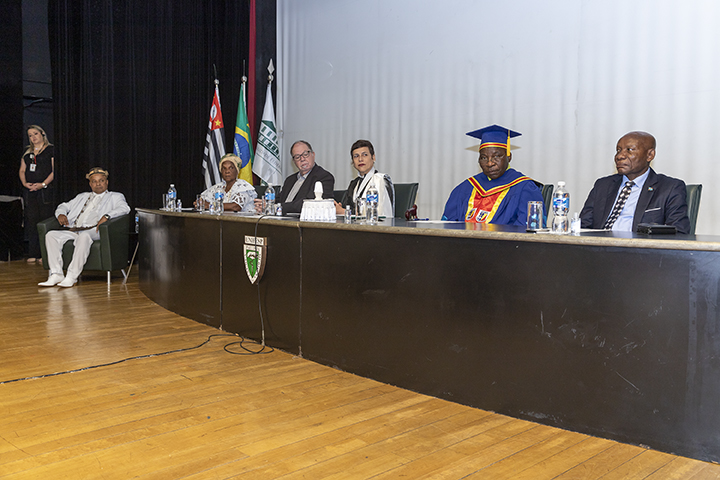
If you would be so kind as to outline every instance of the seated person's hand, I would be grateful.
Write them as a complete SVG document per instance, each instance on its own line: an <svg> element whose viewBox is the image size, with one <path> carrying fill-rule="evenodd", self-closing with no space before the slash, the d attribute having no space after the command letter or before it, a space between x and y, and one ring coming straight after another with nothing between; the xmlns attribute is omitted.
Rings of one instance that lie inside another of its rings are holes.
<svg viewBox="0 0 720 480"><path fill-rule="evenodd" d="M262 199L257 198L255 199L254 200L254 204L256 213L261 214L263 213L263 208Z"/></svg>
<svg viewBox="0 0 720 480"><path fill-rule="evenodd" d="M233 203L224 203L224 210L227 211L238 212L242 211L242 207L236 203L232 202Z"/></svg>
<svg viewBox="0 0 720 480"><path fill-rule="evenodd" d="M99 232L99 226L103 223L104 223L108 220L107 217L103 216L99 219L99 220L95 230Z"/></svg>
<svg viewBox="0 0 720 480"><path fill-rule="evenodd" d="M341 215L345 214L346 209L342 207L342 206L339 202L335 201L334 202L336 210L336 214L341 214Z"/></svg>
<svg viewBox="0 0 720 480"><path fill-rule="evenodd" d="M69 224L69 222L67 216L63 214L60 214L57 218L60 225L63 226L68 226Z"/></svg>

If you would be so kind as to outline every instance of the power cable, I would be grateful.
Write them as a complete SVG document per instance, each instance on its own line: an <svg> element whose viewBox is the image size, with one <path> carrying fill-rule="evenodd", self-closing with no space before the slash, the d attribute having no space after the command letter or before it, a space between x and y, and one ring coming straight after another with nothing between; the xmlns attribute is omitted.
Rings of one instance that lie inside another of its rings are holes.
<svg viewBox="0 0 720 480"><path fill-rule="evenodd" d="M271 353L275 350L271 347L262 346L260 350L255 351L248 348L243 343L247 341L244 337L231 333L224 334L211 334L205 341L200 344L195 346L168 351L131 357L116 361L107 363L94 365L66 371L20 378L0 382L1 385L29 380L45 378L86 371L93 369L115 365L132 360L144 359L149 358L184 352L200 348L210 342L213 337L241 337L240 341L228 343L222 348L228 353L236 355L245 355L266 354ZM227 349L231 346L239 344L245 352L235 352Z"/></svg>

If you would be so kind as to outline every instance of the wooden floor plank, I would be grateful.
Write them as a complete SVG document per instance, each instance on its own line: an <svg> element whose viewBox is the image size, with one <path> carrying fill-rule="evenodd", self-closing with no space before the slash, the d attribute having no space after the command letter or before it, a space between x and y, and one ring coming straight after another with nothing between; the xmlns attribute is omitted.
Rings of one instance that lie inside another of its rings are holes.
<svg viewBox="0 0 720 480"><path fill-rule="evenodd" d="M541 461L532 467L514 474L510 477L514 480L548 480L553 479L569 470L580 463L586 461L613 446L615 442L598 438L586 436L583 440Z"/></svg>
<svg viewBox="0 0 720 480"><path fill-rule="evenodd" d="M644 479L670 463L673 459L673 455L651 450L643 450L641 454L634 457L606 474L603 478L605 480L616 480L632 478Z"/></svg>
<svg viewBox="0 0 720 480"><path fill-rule="evenodd" d="M36 264L0 263L0 420L0 479L154 479L375 478L488 478L543 479L691 478L702 480L720 477L719 466L544 426L410 392L323 366L277 350L269 355L233 356L221 349L237 337L216 337L200 348L137 359L98 368L84 369L128 358L193 347L222 332L168 312L146 298L137 288L137 271L125 287L117 280L108 288L103 277L88 277L72 289L36 287L48 274ZM85 370L53 376L42 376L77 369ZM8 383L3 382L27 377L39 378Z"/></svg>
<svg viewBox="0 0 720 480"><path fill-rule="evenodd" d="M286 474L342 454L357 450L371 443L407 432L413 431L421 426L434 421L442 421L457 412L457 406L437 399L425 399L425 401L391 412L374 417L369 416L356 423L320 434L300 442L288 443L255 455L243 461L237 472L247 473L249 479L256 475L263 478L272 475Z"/></svg>
<svg viewBox="0 0 720 480"><path fill-rule="evenodd" d="M672 460L662 467L646 477L646 480L690 480L711 479L716 480L720 478L720 473L714 465L689 459L682 457L672 457Z"/></svg>
<svg viewBox="0 0 720 480"><path fill-rule="evenodd" d="M609 448L590 458L556 477L557 480L596 479L601 478L610 472L618 468L627 462L643 453L643 448L616 443Z"/></svg>
<svg viewBox="0 0 720 480"><path fill-rule="evenodd" d="M513 454L493 464L470 476L469 478L483 478L506 479L511 478L519 472L541 470L537 467L540 462L554 455L564 451L584 440L587 436L576 433L575 432L558 432L550 437Z"/></svg>

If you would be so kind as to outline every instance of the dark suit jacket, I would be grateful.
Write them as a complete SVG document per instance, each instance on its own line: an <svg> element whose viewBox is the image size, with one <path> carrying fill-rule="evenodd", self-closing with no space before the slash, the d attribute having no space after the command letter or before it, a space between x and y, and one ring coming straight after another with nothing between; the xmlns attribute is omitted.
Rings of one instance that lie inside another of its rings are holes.
<svg viewBox="0 0 720 480"><path fill-rule="evenodd" d="M304 199L314 199L314 186L317 181L322 182L323 188L323 198L333 198L334 182L334 178L332 174L328 172L318 165L315 164L292 202L284 202L287 196L295 183L297 179L297 173L292 174L285 179L282 189L278 198L278 202L282 204L282 210L283 214L294 213L300 213Z"/></svg>
<svg viewBox="0 0 720 480"><path fill-rule="evenodd" d="M633 219L632 228L635 232L639 223L648 223L674 225L679 233L690 233L690 222L687 214L686 189L685 183L681 180L655 173L651 167L647 179L640 194ZM598 179L589 195L581 212L581 226L585 228L602 229L613 208L616 196L621 185L623 175L617 174Z"/></svg>

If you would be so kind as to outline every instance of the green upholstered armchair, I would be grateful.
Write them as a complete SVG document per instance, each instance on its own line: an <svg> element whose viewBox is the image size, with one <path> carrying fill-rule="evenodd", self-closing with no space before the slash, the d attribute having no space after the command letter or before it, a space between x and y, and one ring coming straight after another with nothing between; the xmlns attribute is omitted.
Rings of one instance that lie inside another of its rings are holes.
<svg viewBox="0 0 720 480"><path fill-rule="evenodd" d="M108 286L111 282L111 271L120 269L124 277L126 277L125 269L128 265L129 243L129 215L123 215L104 222L99 228L100 239L94 242L91 248L89 256L82 271L106 271ZM49 269L45 240L45 236L48 231L62 229L56 217L51 217L37 224L44 269ZM66 269L71 261L74 250L73 242L67 242L63 247L63 265Z"/></svg>

